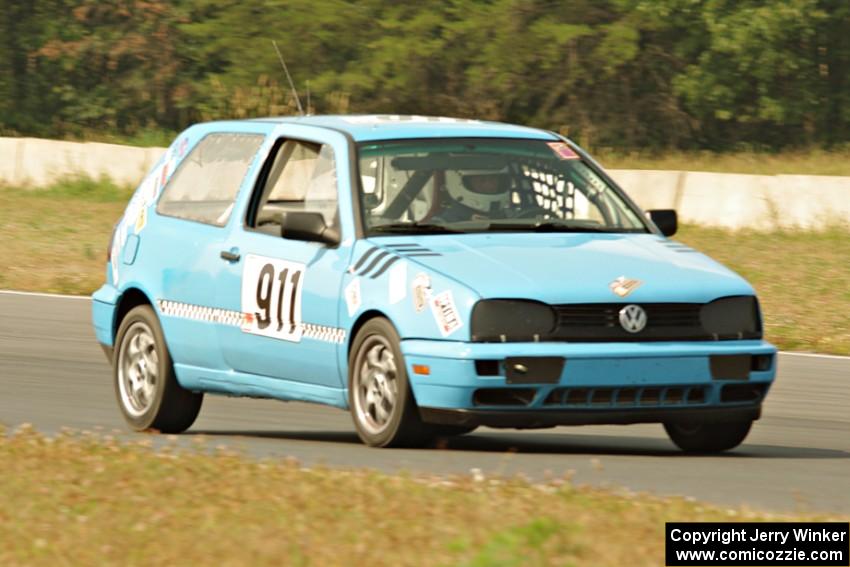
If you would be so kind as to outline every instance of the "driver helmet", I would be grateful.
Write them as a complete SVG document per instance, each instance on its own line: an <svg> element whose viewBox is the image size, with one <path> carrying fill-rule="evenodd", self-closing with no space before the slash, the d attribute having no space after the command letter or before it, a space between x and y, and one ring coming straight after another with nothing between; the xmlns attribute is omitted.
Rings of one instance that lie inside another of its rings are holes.
<svg viewBox="0 0 850 567"><path fill-rule="evenodd" d="M511 177L503 172L476 172L472 173L456 174L459 179L447 179L447 190L451 197L457 202L467 207L483 213L506 208L510 203Z"/></svg>

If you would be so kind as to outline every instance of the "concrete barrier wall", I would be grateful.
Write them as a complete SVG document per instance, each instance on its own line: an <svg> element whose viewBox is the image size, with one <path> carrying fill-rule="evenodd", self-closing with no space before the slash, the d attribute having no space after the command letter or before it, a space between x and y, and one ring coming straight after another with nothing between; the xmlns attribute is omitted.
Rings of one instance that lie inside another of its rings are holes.
<svg viewBox="0 0 850 567"><path fill-rule="evenodd" d="M643 209L662 208L676 208L682 222L737 229L742 228L765 230L777 228L819 228L832 224L850 224L850 177L786 175L755 175L676 171L630 170L608 170L610 174Z"/></svg>
<svg viewBox="0 0 850 567"><path fill-rule="evenodd" d="M164 152L165 148L140 148L115 144L71 142L30 138L0 138L0 183L18 186L39 187L73 175L89 176L96 179L105 176L122 185L137 185L146 172L152 167Z"/></svg>
<svg viewBox="0 0 850 567"><path fill-rule="evenodd" d="M850 177L779 175L772 176L679 171L631 170L609 170L610 174L643 209L676 208L682 222L737 229L744 228L767 230L778 228L817 228L836 223L850 224ZM27 138L0 138L0 184L37 188L69 176L82 175L94 178L108 177L118 184L136 186L164 152L165 148L141 148L111 144L70 142Z"/></svg>

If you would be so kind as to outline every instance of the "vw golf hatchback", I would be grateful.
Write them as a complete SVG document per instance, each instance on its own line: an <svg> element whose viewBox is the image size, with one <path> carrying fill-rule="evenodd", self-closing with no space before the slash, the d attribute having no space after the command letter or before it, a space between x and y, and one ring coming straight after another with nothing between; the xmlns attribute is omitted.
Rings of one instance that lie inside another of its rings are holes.
<svg viewBox="0 0 850 567"><path fill-rule="evenodd" d="M478 426L532 428L586 424L661 423L682 450L708 452L730 449L744 440L775 375L775 348L763 340L761 315L753 288L736 274L689 247L667 239L677 231L675 211L641 211L583 150L552 132L511 125L444 118L387 116L315 116L201 123L181 133L135 192L112 236L105 284L92 297L96 335L112 362L117 403L132 428L179 432L193 425L205 393L315 402L349 410L360 438L371 446L416 445L437 436L466 433Z"/></svg>

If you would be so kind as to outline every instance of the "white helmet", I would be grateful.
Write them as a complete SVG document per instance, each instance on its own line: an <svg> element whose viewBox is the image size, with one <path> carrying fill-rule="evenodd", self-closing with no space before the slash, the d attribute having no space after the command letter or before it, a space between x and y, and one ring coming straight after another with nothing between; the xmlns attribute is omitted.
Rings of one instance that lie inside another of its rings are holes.
<svg viewBox="0 0 850 567"><path fill-rule="evenodd" d="M446 177L446 187L451 197L460 204L475 210L486 213L496 209L505 209L510 203L511 180L510 176L503 172L489 172L461 173L448 170Z"/></svg>

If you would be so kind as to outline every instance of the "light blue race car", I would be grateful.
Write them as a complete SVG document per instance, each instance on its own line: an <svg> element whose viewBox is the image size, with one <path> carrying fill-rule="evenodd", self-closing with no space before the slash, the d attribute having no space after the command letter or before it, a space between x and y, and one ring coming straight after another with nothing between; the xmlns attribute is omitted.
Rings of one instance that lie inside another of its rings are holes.
<svg viewBox="0 0 850 567"><path fill-rule="evenodd" d="M677 231L675 211L641 211L587 154L569 140L548 131L480 121L414 116L312 116L203 123L183 131L137 189L111 239L106 284L92 296L95 333L113 364L117 401L131 427L179 433L193 425L206 393L316 402L350 410L360 438L371 446L418 445L439 436L466 433L479 426L533 428L585 424L663 423L672 440L685 451L714 452L732 448L743 442L775 376L775 347L762 340L761 314L753 288L739 276L691 248L666 238Z"/></svg>

